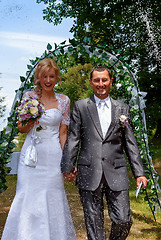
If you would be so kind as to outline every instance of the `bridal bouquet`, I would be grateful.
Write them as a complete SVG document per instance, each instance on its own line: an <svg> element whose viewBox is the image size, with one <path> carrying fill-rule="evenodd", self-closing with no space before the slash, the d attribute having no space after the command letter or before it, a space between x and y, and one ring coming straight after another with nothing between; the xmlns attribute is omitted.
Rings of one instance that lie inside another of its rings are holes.
<svg viewBox="0 0 161 240"><path fill-rule="evenodd" d="M34 122L41 117L45 110L44 105L35 98L30 96L30 97L22 99L22 100L18 106L16 112L19 116L22 123L22 125L24 125L30 120L32 120Z"/></svg>

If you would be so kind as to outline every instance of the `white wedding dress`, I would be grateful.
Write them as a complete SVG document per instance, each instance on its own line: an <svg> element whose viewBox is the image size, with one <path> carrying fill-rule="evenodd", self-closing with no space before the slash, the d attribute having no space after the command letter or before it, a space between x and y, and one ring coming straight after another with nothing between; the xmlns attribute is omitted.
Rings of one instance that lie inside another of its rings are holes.
<svg viewBox="0 0 161 240"><path fill-rule="evenodd" d="M27 146L31 143L31 139L34 129L29 132L22 148L20 158L18 169L18 174L16 194L10 209L1 240L75 240L76 238L75 232L66 196L64 188L63 178L61 173L60 164L62 153L59 141L59 127L61 122L68 125L69 123L69 110L70 102L67 96L60 94L55 94L58 101L58 109L55 108L47 110L45 112L39 120L39 125L41 125L43 129L35 132L36 138L36 147L38 159L37 164L35 168L24 165L24 157Z"/></svg>

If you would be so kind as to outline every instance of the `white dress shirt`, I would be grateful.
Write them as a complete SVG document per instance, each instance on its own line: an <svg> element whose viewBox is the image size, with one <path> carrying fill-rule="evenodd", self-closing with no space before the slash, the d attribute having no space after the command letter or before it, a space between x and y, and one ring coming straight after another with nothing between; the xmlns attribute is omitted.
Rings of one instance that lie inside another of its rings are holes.
<svg viewBox="0 0 161 240"><path fill-rule="evenodd" d="M111 123L111 101L109 96L103 100L100 99L94 95L95 100L98 113L101 126L103 134L103 136L104 138L106 134L109 127Z"/></svg>

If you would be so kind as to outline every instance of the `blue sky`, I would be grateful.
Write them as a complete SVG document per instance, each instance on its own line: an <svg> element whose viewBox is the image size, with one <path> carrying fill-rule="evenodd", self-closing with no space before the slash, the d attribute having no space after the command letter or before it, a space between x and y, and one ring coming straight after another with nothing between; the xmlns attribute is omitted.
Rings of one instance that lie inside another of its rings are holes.
<svg viewBox="0 0 161 240"><path fill-rule="evenodd" d="M35 0L0 0L0 66L0 87L4 87L0 92L0 96L6 96L5 104L7 105L7 110L4 118L0 120L0 131L7 123L6 119L8 116L9 112L12 105L15 94L15 90L19 88L20 84L20 76L25 76L27 69L27 64L29 64L29 60L41 55L45 50L48 43L54 46L54 42L58 44L63 41L73 37L69 31L72 25L72 19L64 19L61 25L55 26L51 23L49 23L45 20L43 20L43 15L42 11L44 8L44 4L37 4ZM3 123L4 119L6 121Z"/></svg>

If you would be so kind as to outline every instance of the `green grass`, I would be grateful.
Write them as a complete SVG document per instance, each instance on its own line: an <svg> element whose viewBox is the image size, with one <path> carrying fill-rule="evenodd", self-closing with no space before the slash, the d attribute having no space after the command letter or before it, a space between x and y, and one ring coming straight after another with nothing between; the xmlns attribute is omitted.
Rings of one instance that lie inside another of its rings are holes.
<svg viewBox="0 0 161 240"><path fill-rule="evenodd" d="M148 206L147 202L144 201L145 194L143 193L138 195L138 196L137 200L135 196L135 191L132 186L132 188L130 191L130 197L131 203L132 215L134 223L133 225L128 239L149 239L156 240L154 239L160 240L161 238L161 211L158 210L155 215L156 221L155 223L155 221L152 213L149 206Z"/></svg>
<svg viewBox="0 0 161 240"><path fill-rule="evenodd" d="M152 157L154 162L158 159L161 159L161 143L159 142L157 142L157 144L152 142L150 145L150 149Z"/></svg>
<svg viewBox="0 0 161 240"><path fill-rule="evenodd" d="M135 191L136 187L134 178L131 178L131 187L130 194L131 206L133 221L134 222L129 235L128 240L136 239L139 240L143 239L154 240L161 240L161 211L157 212L156 216L157 222L155 221L148 205L144 202L143 197L144 199L144 194L140 194L136 200L135 195ZM77 232L78 240L82 240L86 239L86 234L85 230L83 213L77 189L74 184L65 182L65 186L67 195L69 202L75 227ZM1 236L6 219L9 209L15 193L16 183L16 176L12 175L7 177L7 181L8 189L0 195L0 238ZM105 223L107 235L107 237L109 232L111 223L106 209L105 210L106 219Z"/></svg>
<svg viewBox="0 0 161 240"><path fill-rule="evenodd" d="M132 177L130 172L130 200L133 220L133 224L129 235L127 240L161 240L161 211L156 212L156 223L150 209L150 208L144 200L145 194L139 194L138 198L135 197L136 185L135 179ZM83 212L78 193L78 191L75 185L71 183L65 182L65 187L73 219L77 234L77 240L86 240L86 233L85 229ZM1 194L0 195L0 239L3 229L8 213L9 209L14 197L16 188L16 182L17 178L16 175L8 175L7 178L7 183L8 189ZM156 154L153 154L153 163L156 171L161 175L161 148L159 143L150 145L151 152ZM108 238L111 223L108 214L106 207L105 210L105 226Z"/></svg>

